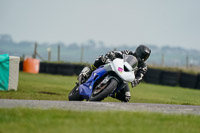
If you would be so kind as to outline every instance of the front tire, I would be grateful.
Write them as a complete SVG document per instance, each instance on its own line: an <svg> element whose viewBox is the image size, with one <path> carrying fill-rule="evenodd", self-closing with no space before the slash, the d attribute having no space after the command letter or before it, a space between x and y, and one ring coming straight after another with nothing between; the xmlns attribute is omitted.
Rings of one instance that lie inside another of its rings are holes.
<svg viewBox="0 0 200 133"><path fill-rule="evenodd" d="M71 91L68 96L69 101L83 101L84 100L79 93L79 88L78 90L79 85L76 85Z"/></svg>
<svg viewBox="0 0 200 133"><path fill-rule="evenodd" d="M96 90L96 86L90 98L89 97L89 101L101 101L114 91L117 87L118 83L116 80L117 79L111 79L106 85L104 89L100 92L96 94L94 93Z"/></svg>

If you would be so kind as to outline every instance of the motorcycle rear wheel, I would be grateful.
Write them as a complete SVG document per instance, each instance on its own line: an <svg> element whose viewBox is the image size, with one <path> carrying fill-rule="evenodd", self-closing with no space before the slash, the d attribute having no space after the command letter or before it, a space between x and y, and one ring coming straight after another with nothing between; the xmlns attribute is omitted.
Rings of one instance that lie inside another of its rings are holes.
<svg viewBox="0 0 200 133"><path fill-rule="evenodd" d="M117 88L118 82L117 83L116 79L112 79L108 82L107 83L105 87L106 88L102 88L104 89L96 94L95 93L95 92L97 88L95 86L95 88L92 94L89 99L89 101L101 101L105 99L103 98L105 98L110 94Z"/></svg>

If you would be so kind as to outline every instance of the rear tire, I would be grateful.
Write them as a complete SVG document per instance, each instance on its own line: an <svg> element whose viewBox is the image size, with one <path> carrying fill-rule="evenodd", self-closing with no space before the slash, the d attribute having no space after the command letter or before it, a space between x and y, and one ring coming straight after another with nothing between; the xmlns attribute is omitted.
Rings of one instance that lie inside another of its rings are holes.
<svg viewBox="0 0 200 133"><path fill-rule="evenodd" d="M78 90L79 85L76 85L71 91L68 96L69 101L83 101L84 100L79 93L79 88Z"/></svg>
<svg viewBox="0 0 200 133"><path fill-rule="evenodd" d="M95 88L90 98L89 97L89 101L101 101L114 91L117 87L118 83L116 80L117 79L111 79L107 84L105 88L103 89L104 90L95 95L94 92L96 88L95 86Z"/></svg>

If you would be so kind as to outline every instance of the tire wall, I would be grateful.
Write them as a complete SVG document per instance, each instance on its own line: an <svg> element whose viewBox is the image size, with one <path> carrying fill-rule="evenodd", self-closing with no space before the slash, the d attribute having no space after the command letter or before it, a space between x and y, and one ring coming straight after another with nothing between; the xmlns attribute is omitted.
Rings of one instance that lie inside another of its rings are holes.
<svg viewBox="0 0 200 133"><path fill-rule="evenodd" d="M197 77L197 79L196 88L200 90L200 73Z"/></svg>
<svg viewBox="0 0 200 133"><path fill-rule="evenodd" d="M189 74L185 73L181 73L181 74L180 78L179 83L181 87L192 88L196 88L197 86L197 80L198 76L196 75Z"/></svg>
<svg viewBox="0 0 200 133"><path fill-rule="evenodd" d="M165 85L173 86L177 86L179 82L177 81L179 81L180 73L178 72L162 71L161 73L160 84Z"/></svg>
<svg viewBox="0 0 200 133"><path fill-rule="evenodd" d="M175 72L167 71L156 69L149 68L147 72L144 77L144 81L148 83L154 84L158 84L172 86L176 86L178 85L182 87L188 88L192 88L199 89L200 91L200 74L196 75L180 72ZM78 75L85 66L80 64L59 64L42 62L40 64L40 68L39 72L42 73L57 74L62 75L66 75L70 76L74 75ZM23 62L20 62L20 66L19 69L22 70L23 70Z"/></svg>
<svg viewBox="0 0 200 133"><path fill-rule="evenodd" d="M148 70L144 77L145 82L155 84L160 84L160 80L161 74L162 71L157 69L148 69Z"/></svg>
<svg viewBox="0 0 200 133"><path fill-rule="evenodd" d="M158 84L172 86L179 86L187 88L191 88L198 89L200 90L200 74L198 75L190 74L182 72L177 72L167 71L156 69L149 68L147 72L144 77L144 81L148 83L154 84Z"/></svg>
<svg viewBox="0 0 200 133"><path fill-rule="evenodd" d="M79 75L82 70L85 66L84 65L74 64L61 64L51 63L41 62L40 65L39 73L47 73L52 74L67 75L71 76L74 75ZM20 69L22 72L23 68L23 62L20 62Z"/></svg>

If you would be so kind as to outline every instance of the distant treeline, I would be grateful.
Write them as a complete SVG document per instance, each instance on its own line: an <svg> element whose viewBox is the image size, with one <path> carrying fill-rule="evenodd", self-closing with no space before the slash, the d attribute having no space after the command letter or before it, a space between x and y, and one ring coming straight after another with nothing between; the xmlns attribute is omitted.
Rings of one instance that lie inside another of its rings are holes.
<svg viewBox="0 0 200 133"><path fill-rule="evenodd" d="M92 39L82 43L75 43L77 42L67 44L60 42L52 44L42 43L43 44L38 43L37 52L44 58L42 59L48 60L48 54L47 49L50 48L51 50L51 61L57 61L57 46L60 45L60 60L66 62L80 62L80 61L88 63L93 63L93 62L97 56L106 54L108 52L115 49L118 50L130 50L135 51L135 48L140 44L128 44L130 45L122 44L115 47L112 47L116 45L112 44L113 45L106 44L102 41L94 41ZM171 47L167 46L161 47L157 47L156 45L146 44L145 45L149 46L152 51L152 53L149 59L148 58L148 63L151 64L169 66L173 66L200 65L200 52L196 50L188 50L178 47ZM36 42L27 41L17 42L14 41L11 36L7 35L0 35L0 54L4 54L6 53L11 55L23 57L28 56L32 56L34 52L34 45Z"/></svg>

